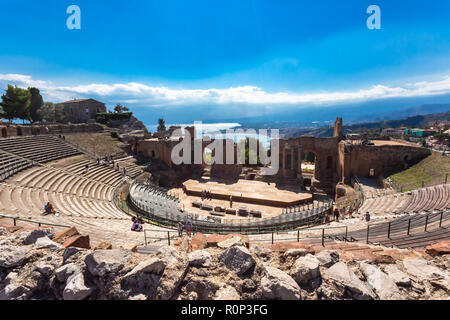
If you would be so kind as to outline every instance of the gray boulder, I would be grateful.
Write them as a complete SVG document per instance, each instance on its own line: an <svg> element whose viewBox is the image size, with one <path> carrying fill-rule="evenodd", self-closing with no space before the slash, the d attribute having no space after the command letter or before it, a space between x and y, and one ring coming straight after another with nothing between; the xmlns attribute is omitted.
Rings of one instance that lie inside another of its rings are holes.
<svg viewBox="0 0 450 320"><path fill-rule="evenodd" d="M26 300L31 293L31 289L21 284L19 278L19 274L16 272L10 272L3 281L0 290L0 300Z"/></svg>
<svg viewBox="0 0 450 320"><path fill-rule="evenodd" d="M43 236L43 237L38 238L35 242L33 246L34 249L45 249L60 250L64 249L61 245L53 241L49 238L47 236Z"/></svg>
<svg viewBox="0 0 450 320"><path fill-rule="evenodd" d="M252 245L250 248L250 252L258 257L263 260L266 261L270 259L272 252L272 250L266 247L259 245Z"/></svg>
<svg viewBox="0 0 450 320"><path fill-rule="evenodd" d="M427 261L423 259L403 259L403 265L407 273L414 277L419 281L432 280L439 280L444 279L448 277L448 275L437 267L431 264Z"/></svg>
<svg viewBox="0 0 450 320"><path fill-rule="evenodd" d="M333 250L324 250L315 255L315 256L319 262L319 265L328 268L332 266L334 264L339 261L339 254L337 251Z"/></svg>
<svg viewBox="0 0 450 320"><path fill-rule="evenodd" d="M388 265L384 267L384 272L395 282L397 286L408 287L411 285L411 281L409 277L403 272L398 269L397 266L393 265Z"/></svg>
<svg viewBox="0 0 450 320"><path fill-rule="evenodd" d="M360 269L363 274L366 278L369 286L378 296L382 300L403 300L404 298L401 294L395 282L388 275L383 272L376 266L364 262L360 262Z"/></svg>
<svg viewBox="0 0 450 320"><path fill-rule="evenodd" d="M336 284L338 287L342 287L346 290L350 292L352 297L357 300L366 300L375 299L376 296L370 288L356 276L356 275L344 262L338 262L324 272L323 278L332 282Z"/></svg>
<svg viewBox="0 0 450 320"><path fill-rule="evenodd" d="M66 282L69 277L75 274L81 273L82 271L81 267L78 265L74 263L71 263L64 265L59 268L55 270L55 275L59 282Z"/></svg>
<svg viewBox="0 0 450 320"><path fill-rule="evenodd" d="M224 263L227 268L234 271L239 275L241 275L245 273L249 270L254 266L256 262L246 247L242 246L233 246L222 252L220 256L219 255L219 260Z"/></svg>
<svg viewBox="0 0 450 320"><path fill-rule="evenodd" d="M28 253L29 253L31 248L27 247L2 246L0 252L0 267L3 268L9 268L16 267L21 265L26 261Z"/></svg>
<svg viewBox="0 0 450 320"><path fill-rule="evenodd" d="M41 229L36 229L34 230L21 232L18 236L18 239L21 240L24 245L35 244L36 240L42 237L46 236L51 239L54 237L54 230L51 228L39 228Z"/></svg>
<svg viewBox="0 0 450 320"><path fill-rule="evenodd" d="M93 289L86 286L84 276L82 272L78 272L70 276L67 280L66 285L63 291L63 300L82 300L88 297L92 293Z"/></svg>
<svg viewBox="0 0 450 320"><path fill-rule="evenodd" d="M92 253L87 255L85 259L86 264L90 273L95 276L102 276L120 271L131 258L131 252L127 250L115 249L109 250L97 250Z"/></svg>
<svg viewBox="0 0 450 320"><path fill-rule="evenodd" d="M293 258L306 256L308 254L308 250L307 250L303 248L293 248L295 249L290 249L285 252L283 256L286 258L290 257L294 257Z"/></svg>
<svg viewBox="0 0 450 320"><path fill-rule="evenodd" d="M221 288L216 292L214 299L215 300L240 300L240 296L236 289L234 287L230 286L226 286Z"/></svg>
<svg viewBox="0 0 450 320"><path fill-rule="evenodd" d="M204 250L198 250L191 252L188 257L189 261L189 265L195 267L208 267L211 265L212 257L210 253L208 251Z"/></svg>
<svg viewBox="0 0 450 320"><path fill-rule="evenodd" d="M306 256L298 258L295 262L293 268L293 276L297 283L301 285L316 284L320 279L320 275L319 262L317 258L311 254L307 254Z"/></svg>
<svg viewBox="0 0 450 320"><path fill-rule="evenodd" d="M245 244L239 236L233 236L221 242L218 242L217 246L222 249L227 249L233 246L245 246Z"/></svg>
<svg viewBox="0 0 450 320"><path fill-rule="evenodd" d="M129 278L133 276L138 276L143 273L147 273L161 275L164 271L166 267L166 262L159 258L153 257L144 261L143 261L133 268L134 269L124 276L124 280L125 279Z"/></svg>
<svg viewBox="0 0 450 320"><path fill-rule="evenodd" d="M265 275L261 281L261 285L263 297L267 299L293 300L297 300L301 299L301 293L300 288L293 278L283 271L276 268L266 266L264 269L265 271Z"/></svg>

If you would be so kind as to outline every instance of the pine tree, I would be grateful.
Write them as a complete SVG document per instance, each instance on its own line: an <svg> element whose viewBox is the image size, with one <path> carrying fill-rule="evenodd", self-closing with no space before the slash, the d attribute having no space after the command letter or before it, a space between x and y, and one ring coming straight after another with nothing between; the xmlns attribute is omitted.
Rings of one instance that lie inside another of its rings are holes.
<svg viewBox="0 0 450 320"><path fill-rule="evenodd" d="M30 117L32 122L41 121L42 119L39 114L38 111L42 106L44 103L43 99L40 93L39 89L35 88L31 87L33 88L29 88L31 95L30 113Z"/></svg>
<svg viewBox="0 0 450 320"><path fill-rule="evenodd" d="M158 120L158 126L157 131L160 132L166 131L165 123L164 119L160 118Z"/></svg>
<svg viewBox="0 0 450 320"><path fill-rule="evenodd" d="M24 120L30 120L30 112L31 94L29 90L20 88L16 86L8 85L8 89L4 95L2 95L2 101L0 104L3 110L2 117L7 118L11 124L13 119L18 118Z"/></svg>

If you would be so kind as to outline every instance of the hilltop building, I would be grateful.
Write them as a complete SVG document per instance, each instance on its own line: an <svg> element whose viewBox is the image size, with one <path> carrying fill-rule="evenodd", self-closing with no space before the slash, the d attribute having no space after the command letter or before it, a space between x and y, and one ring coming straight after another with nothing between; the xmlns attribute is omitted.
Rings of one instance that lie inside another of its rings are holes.
<svg viewBox="0 0 450 320"><path fill-rule="evenodd" d="M106 108L105 104L96 100L92 99L77 99L79 100L74 100L63 102L64 107L64 111L66 115L68 121L74 123L84 123L89 121L87 120L95 119L96 114L99 113L106 112Z"/></svg>

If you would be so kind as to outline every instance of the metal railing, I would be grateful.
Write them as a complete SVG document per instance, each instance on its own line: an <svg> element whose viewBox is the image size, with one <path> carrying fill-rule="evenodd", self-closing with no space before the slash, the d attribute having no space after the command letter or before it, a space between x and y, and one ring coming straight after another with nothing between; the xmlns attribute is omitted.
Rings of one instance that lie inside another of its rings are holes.
<svg viewBox="0 0 450 320"><path fill-rule="evenodd" d="M375 223L368 223L364 236L359 229L359 231L350 232L350 236L355 240L364 240L368 244L370 243L375 244L375 239L379 241L395 239L393 238L394 234L396 239L402 239L406 236L411 236L413 230L417 232L418 231L425 233L431 230L430 226L434 227L434 230L442 228L443 221L450 218L450 211L443 211L424 214L416 214L412 217L408 215L398 219L389 222Z"/></svg>
<svg viewBox="0 0 450 320"><path fill-rule="evenodd" d="M49 223L36 221L22 218L18 217L7 216L5 215L0 215L0 218L4 218L13 220L13 225L16 226L17 226L17 221L20 221L28 223L37 224L39 227L44 226L48 226L66 228L71 228L71 226L62 225Z"/></svg>

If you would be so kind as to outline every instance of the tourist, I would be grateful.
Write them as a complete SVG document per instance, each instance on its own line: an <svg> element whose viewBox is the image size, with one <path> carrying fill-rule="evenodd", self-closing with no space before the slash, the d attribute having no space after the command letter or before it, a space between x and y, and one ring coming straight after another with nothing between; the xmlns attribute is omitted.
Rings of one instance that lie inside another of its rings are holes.
<svg viewBox="0 0 450 320"><path fill-rule="evenodd" d="M87 174L89 170L89 166L87 164L85 167L84 173Z"/></svg>
<svg viewBox="0 0 450 320"><path fill-rule="evenodd" d="M183 233L183 225L180 220L178 223L178 236L181 237L182 237Z"/></svg>
<svg viewBox="0 0 450 320"><path fill-rule="evenodd" d="M53 214L55 214L55 211L51 203L49 201L44 207L45 210L44 215Z"/></svg>
<svg viewBox="0 0 450 320"><path fill-rule="evenodd" d="M142 225L140 225L137 218L136 217L132 217L132 221L133 223L131 228L131 232L132 231L140 232L142 229Z"/></svg>
<svg viewBox="0 0 450 320"><path fill-rule="evenodd" d="M233 203L233 199L231 194L230 196L230 208L232 208Z"/></svg>
<svg viewBox="0 0 450 320"><path fill-rule="evenodd" d="M97 158L97 165L100 165L100 160L101 159Z"/></svg>
<svg viewBox="0 0 450 320"><path fill-rule="evenodd" d="M368 212L366 212L365 217L366 222L369 222L370 220L370 213Z"/></svg>
<svg viewBox="0 0 450 320"><path fill-rule="evenodd" d="M185 226L185 228L187 236L189 236L190 238L192 230L192 225L190 221L188 221Z"/></svg>
<svg viewBox="0 0 450 320"><path fill-rule="evenodd" d="M336 208L334 212L334 217L336 222L339 222L339 216L340 214L338 209Z"/></svg>

